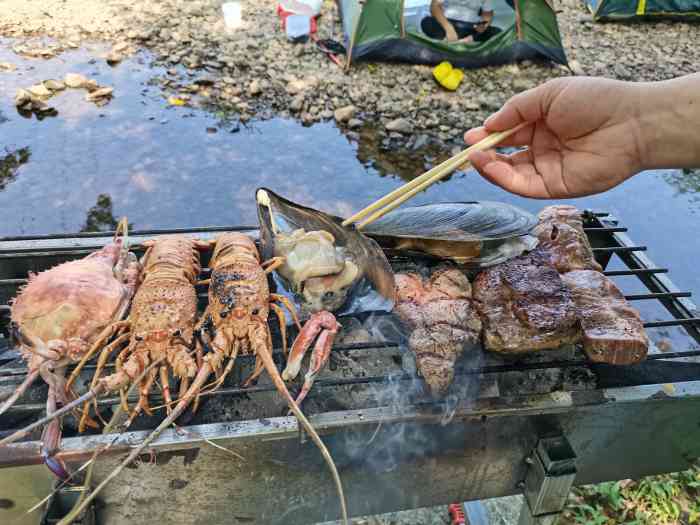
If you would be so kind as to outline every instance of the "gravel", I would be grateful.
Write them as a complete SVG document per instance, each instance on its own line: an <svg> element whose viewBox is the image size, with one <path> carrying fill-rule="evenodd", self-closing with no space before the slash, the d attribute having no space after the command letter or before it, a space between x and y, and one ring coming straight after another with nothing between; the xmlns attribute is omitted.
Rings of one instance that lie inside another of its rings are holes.
<svg viewBox="0 0 700 525"><path fill-rule="evenodd" d="M274 0L243 1L243 27L231 33L224 26L219 0L111 0L97 4L86 0L46 0L39 2L0 0L0 35L21 37L18 53L33 56L51 56L78 45L82 39L101 39L113 42L113 49L102 58L113 62L144 46L154 51L157 62L171 68L167 86L173 96L204 91L208 103L241 115L243 122L264 114L290 116L308 124L333 119L343 127L376 126L382 136L404 145L415 133L441 143L460 144L463 131L480 123L511 96L546 80L571 74L566 68L551 64L530 62L468 70L457 92L446 92L433 81L430 67L401 64L370 64L358 61L346 74L311 43L295 44L287 42L276 17ZM671 22L626 25L593 23L579 0L558 1L560 31L572 69L580 73L629 80L659 80L693 72L700 61L700 25ZM326 0L319 26L319 36L340 38L341 33L334 1ZM194 84L192 78L205 74L211 84ZM39 35L56 37L54 42L33 38Z"/></svg>

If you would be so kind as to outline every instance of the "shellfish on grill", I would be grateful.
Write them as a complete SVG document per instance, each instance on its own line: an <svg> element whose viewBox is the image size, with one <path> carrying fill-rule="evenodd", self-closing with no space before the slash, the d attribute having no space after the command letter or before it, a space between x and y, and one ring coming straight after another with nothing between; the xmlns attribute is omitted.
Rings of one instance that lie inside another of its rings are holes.
<svg viewBox="0 0 700 525"><path fill-rule="evenodd" d="M262 258L285 257L285 263L274 272L282 289L288 292L299 306L303 317L322 311L326 311L341 314L369 311L390 311L393 307L395 293L393 272L382 250L376 242L354 229L343 227L341 218L291 202L264 188L259 188L256 193L260 226L260 237Z"/></svg>
<svg viewBox="0 0 700 525"><path fill-rule="evenodd" d="M363 233L377 240L381 247L414 254L449 259L462 264L479 268L498 264L537 246L537 239L529 234L539 220L533 215L517 207L500 202L482 201L478 202L448 202L400 208L389 213L363 228Z"/></svg>

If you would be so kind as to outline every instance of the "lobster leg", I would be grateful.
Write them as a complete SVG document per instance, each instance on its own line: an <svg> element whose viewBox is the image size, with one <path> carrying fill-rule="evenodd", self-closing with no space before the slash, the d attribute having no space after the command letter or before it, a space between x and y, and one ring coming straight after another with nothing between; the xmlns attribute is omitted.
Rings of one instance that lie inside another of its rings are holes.
<svg viewBox="0 0 700 525"><path fill-rule="evenodd" d="M168 370L167 366L161 364L160 369L160 376L161 386L165 403L166 409L166 413L169 415L172 411L172 400L170 390Z"/></svg>
<svg viewBox="0 0 700 525"><path fill-rule="evenodd" d="M296 310L289 300L289 299L282 295L278 294L270 293L270 301L276 301L282 304L289 312L298 330L301 331L302 329L299 319L297 315Z"/></svg>
<svg viewBox="0 0 700 525"><path fill-rule="evenodd" d="M89 350L83 357L70 375L66 385L66 392L75 380L76 380L84 366L105 343L106 341L121 329L129 326L129 321L118 321L105 328L101 334L98 337Z"/></svg>
<svg viewBox="0 0 700 525"><path fill-rule="evenodd" d="M123 334L103 349L98 359L95 373L91 382L91 389L94 389L98 382L105 365L109 357L114 350L129 339L130 334ZM83 407L83 412L79 422L79 431L83 432L86 426L95 427L98 425L89 417L89 409L90 403L88 400ZM126 353L130 350L130 345L117 355L117 367L119 367L120 359ZM96 415L101 419L97 405L96 398L93 398L94 407Z"/></svg>
<svg viewBox="0 0 700 525"><path fill-rule="evenodd" d="M260 266L265 269L265 273L268 274L274 271L281 266L285 264L286 260L286 257L273 257L267 261L263 262Z"/></svg>
<svg viewBox="0 0 700 525"><path fill-rule="evenodd" d="M142 379L140 390L139 400L137 405L129 416L129 421L133 421L143 410L148 416L152 415L148 399L148 395L158 372L158 369L153 369L143 381ZM147 366L147 364L143 367Z"/></svg>
<svg viewBox="0 0 700 525"><path fill-rule="evenodd" d="M243 386L245 388L249 387L251 383L257 379L265 369L264 361L260 357L256 357L255 366L253 373L244 381Z"/></svg>
<svg viewBox="0 0 700 525"><path fill-rule="evenodd" d="M287 350L287 345L286 322L286 318L283 311L281 307L271 302L269 306L275 313L278 319L282 341L283 347L283 353L286 359L288 353Z"/></svg>
<svg viewBox="0 0 700 525"><path fill-rule="evenodd" d="M91 390L95 387L109 358L113 351L125 342L129 341L130 334L126 333L121 335L106 347L104 349L99 356L94 376L91 385ZM104 423L104 421L99 412L96 397L93 400L93 406L97 417Z"/></svg>
<svg viewBox="0 0 700 525"><path fill-rule="evenodd" d="M130 345L120 352L115 360L115 372L118 374L124 374L123 369L123 364L124 360L129 353L133 350L132 345ZM126 392L126 388L122 386L119 390L121 406L125 413L129 413L129 409L127 397Z"/></svg>

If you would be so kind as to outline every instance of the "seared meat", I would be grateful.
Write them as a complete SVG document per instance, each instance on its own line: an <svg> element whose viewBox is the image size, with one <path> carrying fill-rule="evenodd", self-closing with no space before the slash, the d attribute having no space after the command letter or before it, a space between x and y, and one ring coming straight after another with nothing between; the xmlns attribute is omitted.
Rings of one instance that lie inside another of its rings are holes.
<svg viewBox="0 0 700 525"><path fill-rule="evenodd" d="M436 270L427 281L416 274L396 274L395 279L397 290L397 298L395 311L411 331L409 338L409 347L414 352L418 370L425 380L433 396L441 396L445 394L453 379L455 362L466 348L478 344L481 330L481 322L471 302L471 286L465 275L457 269Z"/></svg>
<svg viewBox="0 0 700 525"><path fill-rule="evenodd" d="M647 356L648 340L638 312L627 303L622 294L612 281L600 273L587 270L579 270L564 274L562 278L571 290L583 330L583 340L584 350L592 361L613 364L630 364L640 362Z"/></svg>
<svg viewBox="0 0 700 525"><path fill-rule="evenodd" d="M537 236L542 247L546 249L550 256L551 263L561 274L573 270L591 270L602 271L600 265L595 261L589 241L583 229L583 221L580 213L575 207L568 205L554 205L544 208L538 215L540 222L533 230L533 234Z"/></svg>
<svg viewBox="0 0 700 525"><path fill-rule="evenodd" d="M512 259L498 266L487 269L475 277L473 297L484 326L484 346L487 350L505 353L516 353L555 348L580 340L580 329L572 295L555 268L550 265L548 252L539 248L529 254Z"/></svg>

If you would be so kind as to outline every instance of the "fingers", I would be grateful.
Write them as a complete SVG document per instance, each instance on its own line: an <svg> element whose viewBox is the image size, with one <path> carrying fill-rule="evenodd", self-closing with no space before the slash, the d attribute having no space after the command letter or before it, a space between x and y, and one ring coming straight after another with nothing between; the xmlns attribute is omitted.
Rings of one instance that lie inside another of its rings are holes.
<svg viewBox="0 0 700 525"><path fill-rule="evenodd" d="M535 124L531 126L527 126L517 132L513 135L505 139L498 144L498 147L506 147L527 146L531 145L534 132ZM464 139L467 144L472 145L484 139L491 134L486 128L482 126L483 127L473 128L464 134Z"/></svg>
<svg viewBox="0 0 700 525"><path fill-rule="evenodd" d="M490 151L488 152L476 152L470 155L469 159L476 170L488 181L512 193L527 197L541 199L552 198L541 176L533 165L528 151L523 151L510 155L503 155Z"/></svg>

